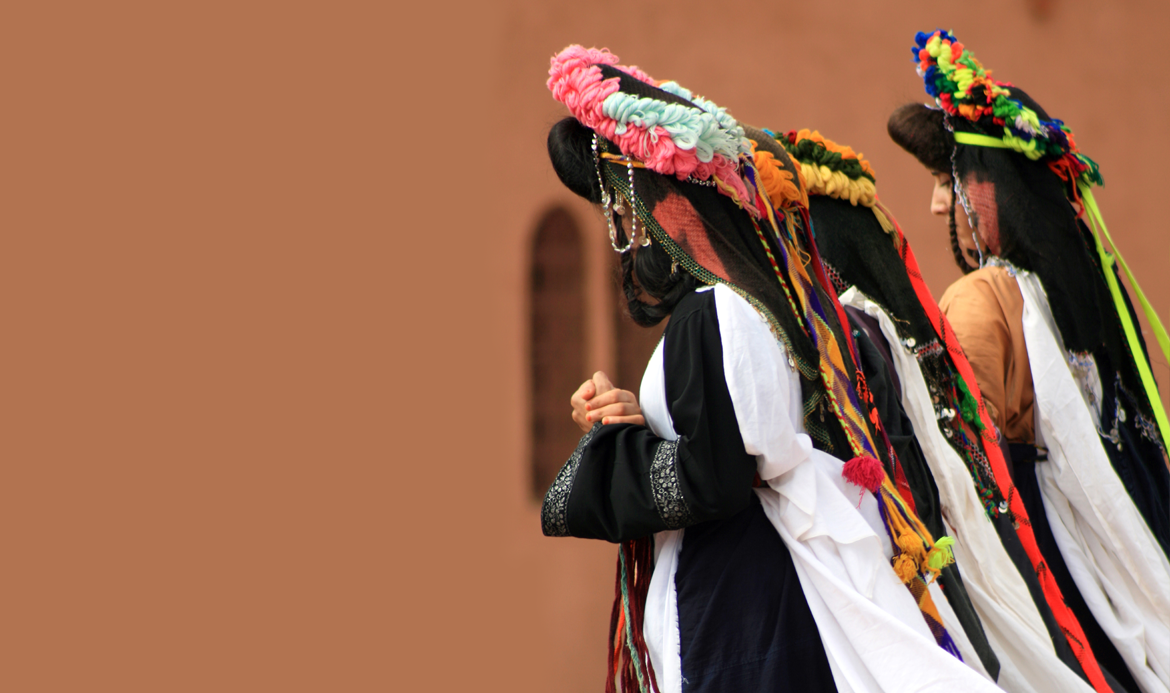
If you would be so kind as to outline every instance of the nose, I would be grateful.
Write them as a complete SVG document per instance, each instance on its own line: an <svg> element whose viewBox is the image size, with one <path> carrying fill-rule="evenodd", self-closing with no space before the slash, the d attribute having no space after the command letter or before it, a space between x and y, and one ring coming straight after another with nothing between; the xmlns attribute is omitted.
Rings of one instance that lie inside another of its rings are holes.
<svg viewBox="0 0 1170 693"><path fill-rule="evenodd" d="M936 183L932 194L930 210L932 214L937 215L944 216L949 214L953 192L948 186L941 185Z"/></svg>

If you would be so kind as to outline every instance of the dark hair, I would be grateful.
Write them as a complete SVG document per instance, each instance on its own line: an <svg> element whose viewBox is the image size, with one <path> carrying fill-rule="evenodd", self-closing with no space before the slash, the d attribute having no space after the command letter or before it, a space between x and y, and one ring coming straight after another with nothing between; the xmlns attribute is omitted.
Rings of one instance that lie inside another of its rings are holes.
<svg viewBox="0 0 1170 693"><path fill-rule="evenodd" d="M680 266L675 266L670 256L657 242L646 246L636 245L621 255L621 284L629 315L637 324L646 327L654 326L670 315L680 300L701 284ZM594 204L601 204L601 191L592 156L593 131L585 127L572 117L565 117L550 129L547 143L550 160L561 182L571 191ZM660 175L641 168L635 172L635 183L639 196L647 201L656 201L665 195L667 188ZM624 245L627 239L622 216L613 215L613 222L619 233L619 244ZM609 142L608 149L615 152L618 148Z"/></svg>
<svg viewBox="0 0 1170 693"><path fill-rule="evenodd" d="M916 157L924 166L932 171L950 173L952 169L951 161L954 144L953 136L944 126L945 114L940 110L932 109L920 103L910 103L899 108L890 115L887 124L887 130L892 140L909 153Z"/></svg>
<svg viewBox="0 0 1170 693"><path fill-rule="evenodd" d="M965 275L971 272L975 269L971 267L966 258L958 239L956 216L956 197L952 190L951 200L948 215L948 223L952 252L958 266Z"/></svg>

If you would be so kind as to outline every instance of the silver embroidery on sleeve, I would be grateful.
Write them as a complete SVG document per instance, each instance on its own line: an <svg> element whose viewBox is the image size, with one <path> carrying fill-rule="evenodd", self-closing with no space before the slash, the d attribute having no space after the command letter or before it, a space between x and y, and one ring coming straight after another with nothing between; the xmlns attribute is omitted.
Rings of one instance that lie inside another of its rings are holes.
<svg viewBox="0 0 1170 693"><path fill-rule="evenodd" d="M680 529L692 523L692 515L683 495L677 472L677 441L663 441L658 446L649 471L652 492L658 513L668 529Z"/></svg>
<svg viewBox="0 0 1170 693"><path fill-rule="evenodd" d="M558 474L548 491L543 502L541 514L542 530L545 536L555 537L570 536L567 524L567 505L577 471L584 451L601 425L599 421L580 440L575 450Z"/></svg>

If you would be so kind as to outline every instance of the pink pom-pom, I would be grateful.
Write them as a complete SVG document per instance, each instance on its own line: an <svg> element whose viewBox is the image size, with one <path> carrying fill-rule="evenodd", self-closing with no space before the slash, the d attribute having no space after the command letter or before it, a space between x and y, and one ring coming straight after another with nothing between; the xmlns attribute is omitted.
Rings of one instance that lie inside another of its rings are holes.
<svg viewBox="0 0 1170 693"><path fill-rule="evenodd" d="M880 487L885 476L881 463L875 458L868 456L860 456L847 461L843 468L842 475L847 481L876 493Z"/></svg>

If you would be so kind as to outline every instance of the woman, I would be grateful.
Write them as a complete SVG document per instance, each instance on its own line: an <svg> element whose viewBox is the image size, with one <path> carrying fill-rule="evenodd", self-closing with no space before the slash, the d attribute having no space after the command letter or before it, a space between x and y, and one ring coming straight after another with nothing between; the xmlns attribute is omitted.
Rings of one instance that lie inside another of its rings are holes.
<svg viewBox="0 0 1170 693"><path fill-rule="evenodd" d="M571 46L553 59L548 86L573 114L552 128L548 146L554 167L567 188L601 206L622 261L626 296L632 317L646 324L672 317L644 376L640 396L645 423L597 423L585 435L547 494L541 516L545 534L621 541L608 690L681 690L992 691L998 688L960 660L955 640L962 631L945 625L933 580L951 559L947 538L934 539L903 501L885 471L894 467L882 429L865 414L870 401L852 364L853 347L840 308L829 292L808 229L804 196L788 156L763 133L742 127L722 109L671 82L657 84L637 68L619 67L609 52Z"/></svg>
<svg viewBox="0 0 1170 693"><path fill-rule="evenodd" d="M1170 565L1166 557L1170 526L1167 504L1170 482L1165 455L1165 419L1133 311L1101 244L1080 218L1100 226L1090 187L1102 182L1095 163L1078 152L1071 131L1048 114L1019 88L992 80L979 62L949 33L918 34L913 54L938 110L912 104L894 112L888 125L892 138L921 161L936 178L931 210L949 215L952 250L966 275L946 291L940 304L969 359L991 416L1010 444L1014 487L1023 500L1045 562L1082 626L1100 665L1109 670L1126 690L1170 691Z"/></svg>
<svg viewBox="0 0 1170 693"><path fill-rule="evenodd" d="M974 643L985 629L993 653L980 653L989 671L1002 665L996 682L1007 691L1043 691L1052 688L1089 690L1072 672L1097 685L1103 693L1111 688L1102 675L1078 625L1045 570L1037 570L1029 554L1039 556L1024 507L1016 496L1008 503L1010 482L987 411L980 408L980 389L947 321L940 313L919 271L914 254L891 213L878 201L875 170L860 154L806 129L776 136L800 167L809 192L811 218L824 265L857 331L868 335L877 350L893 375L895 403L881 413L888 430L898 430L903 448L898 450L917 508L932 532L943 533L943 516L956 539L954 576L943 572L944 589L958 613L957 595L970 594L977 621L963 624Z"/></svg>

